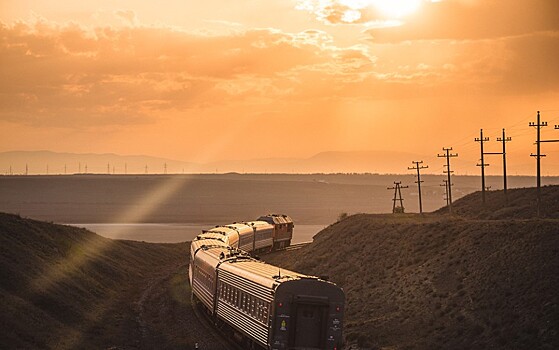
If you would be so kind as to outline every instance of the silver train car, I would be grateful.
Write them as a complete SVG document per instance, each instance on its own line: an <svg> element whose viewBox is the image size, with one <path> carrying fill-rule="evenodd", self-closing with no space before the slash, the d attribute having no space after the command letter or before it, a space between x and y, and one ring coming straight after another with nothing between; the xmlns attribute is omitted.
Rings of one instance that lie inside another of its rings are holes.
<svg viewBox="0 0 559 350"><path fill-rule="evenodd" d="M245 347L251 349L342 349L342 324L345 300L344 292L334 284L316 277L301 274L264 263L250 256L249 251L274 248L274 244L269 246L269 234L266 230L270 224L259 220L253 225L246 223L219 226L211 230L205 231L191 243L191 262L189 268L189 278L194 299L204 307L215 323L230 331L244 342ZM252 244L249 239L243 240L244 235L251 238ZM249 232L248 227L252 228L253 236ZM257 240L260 227L262 234Z"/></svg>
<svg viewBox="0 0 559 350"><path fill-rule="evenodd" d="M235 333L241 335L247 348L278 349L342 349L342 323L345 299L343 291L334 284L312 276L307 276L262 262L237 249L223 246L202 246L195 254L192 263L192 292L216 322L228 327Z"/></svg>

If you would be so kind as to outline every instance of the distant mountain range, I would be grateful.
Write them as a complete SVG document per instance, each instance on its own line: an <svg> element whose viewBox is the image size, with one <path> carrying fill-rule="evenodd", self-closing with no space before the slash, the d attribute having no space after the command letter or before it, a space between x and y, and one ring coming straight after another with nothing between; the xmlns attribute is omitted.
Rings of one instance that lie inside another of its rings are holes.
<svg viewBox="0 0 559 350"><path fill-rule="evenodd" d="M90 173L105 174L110 173L121 174L188 173L225 173L229 172L252 173L331 173L339 172L405 173L407 165L411 165L411 161L421 159L421 155L402 152L370 151L338 152L323 152L306 159L290 158L275 158L240 160L228 160L212 162L203 164L150 156L136 155L121 155L110 153L102 154L86 153L82 154L74 153L62 153L47 151L12 151L0 153L0 174L61 174Z"/></svg>

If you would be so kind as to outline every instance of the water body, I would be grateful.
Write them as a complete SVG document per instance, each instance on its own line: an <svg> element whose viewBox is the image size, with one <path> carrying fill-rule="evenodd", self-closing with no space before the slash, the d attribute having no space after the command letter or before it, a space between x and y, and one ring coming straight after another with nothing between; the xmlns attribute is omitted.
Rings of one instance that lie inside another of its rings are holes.
<svg viewBox="0 0 559 350"><path fill-rule="evenodd" d="M115 239L141 241L153 243L176 243L190 241L205 229L209 229L215 226L214 224L162 223L81 223L79 224L71 224L72 226L83 227L104 237ZM313 236L328 225L295 225L292 243L299 243L311 241Z"/></svg>

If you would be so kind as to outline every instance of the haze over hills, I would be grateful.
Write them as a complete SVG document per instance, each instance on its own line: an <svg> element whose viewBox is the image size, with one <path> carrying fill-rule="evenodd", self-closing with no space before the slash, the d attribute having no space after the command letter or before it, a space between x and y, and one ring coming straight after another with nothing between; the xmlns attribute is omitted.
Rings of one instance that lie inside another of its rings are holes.
<svg viewBox="0 0 559 350"><path fill-rule="evenodd" d="M204 163L191 162L160 157L140 155L122 155L111 153L100 154L92 153L63 153L42 150L44 151L20 151L0 152L0 174L9 175L19 175L27 173L31 175L42 174L72 174L81 173L104 174L144 174L217 173L237 172L242 173L360 173L403 174L410 173L409 167L415 161L423 160L425 165L430 166L423 173L442 174L444 159L437 158L437 154L421 154L392 151L331 151L321 152L307 158L270 158L230 160L223 160ZM534 175L536 165L529 155L509 154L508 171L509 175ZM452 168L456 174L468 175L480 173L475 166L477 159L460 157L452 158ZM550 175L559 174L559 162L553 162L554 153L542 161L542 175ZM486 175L498 175L502 174L501 159L492 158L486 161L492 165L486 171ZM525 170L534 168L534 172Z"/></svg>
<svg viewBox="0 0 559 350"><path fill-rule="evenodd" d="M0 168L4 174L9 173L16 174L24 174L27 165L29 174L46 174L48 169L49 174L80 173L87 173L118 174L141 174L148 173L216 173L236 172L243 173L327 173L344 172L401 173L406 171L405 167L412 159L421 159L422 155L400 152L370 151L340 152L323 152L306 159L290 158L274 158L239 160L227 160L205 163L196 163L157 157L138 155L96 154L60 153L48 151L13 151L0 153Z"/></svg>

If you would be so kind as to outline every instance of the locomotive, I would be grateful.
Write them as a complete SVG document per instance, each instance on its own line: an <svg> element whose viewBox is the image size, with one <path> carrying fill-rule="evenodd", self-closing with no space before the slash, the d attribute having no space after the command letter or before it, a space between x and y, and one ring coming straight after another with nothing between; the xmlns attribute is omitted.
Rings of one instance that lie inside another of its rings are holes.
<svg viewBox="0 0 559 350"><path fill-rule="evenodd" d="M202 305L216 324L232 331L237 337L241 338L246 348L275 350L286 349L319 349L340 350L342 345L342 324L345 296L341 288L332 283L319 278L283 269L263 262L251 256L250 253L280 249L290 244L293 231L293 222L287 215L266 215L255 221L220 226L204 231L192 241L189 275L193 298Z"/></svg>

